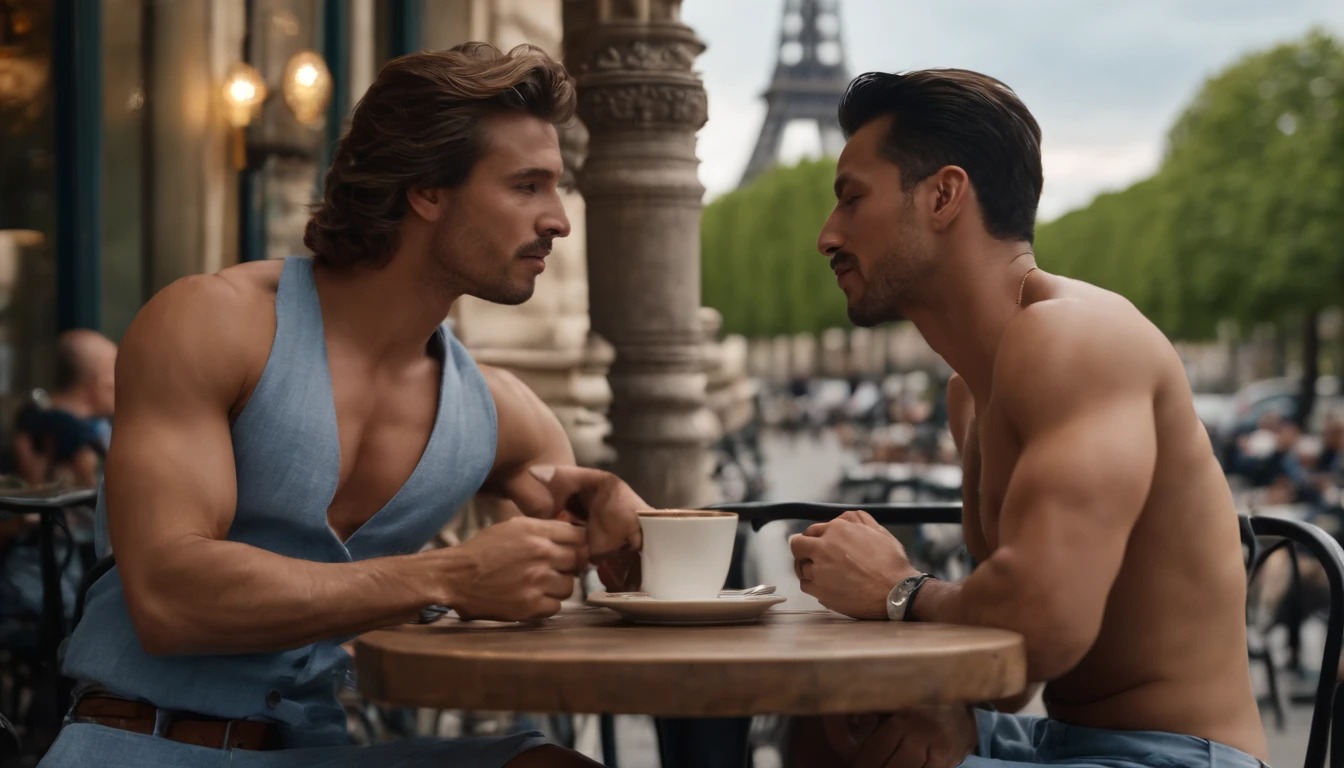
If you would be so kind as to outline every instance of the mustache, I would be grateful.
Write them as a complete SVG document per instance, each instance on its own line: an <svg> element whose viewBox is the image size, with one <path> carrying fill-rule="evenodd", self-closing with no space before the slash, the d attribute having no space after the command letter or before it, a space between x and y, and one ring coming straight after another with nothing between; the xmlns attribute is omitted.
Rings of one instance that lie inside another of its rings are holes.
<svg viewBox="0 0 1344 768"><path fill-rule="evenodd" d="M830 258L830 267L833 272L843 267L853 269L857 269L857 258L853 253L845 251L839 251Z"/></svg>
<svg viewBox="0 0 1344 768"><path fill-rule="evenodd" d="M520 258L535 255L540 255L551 251L552 247L553 238L549 237L542 237L523 245L516 250L515 257Z"/></svg>

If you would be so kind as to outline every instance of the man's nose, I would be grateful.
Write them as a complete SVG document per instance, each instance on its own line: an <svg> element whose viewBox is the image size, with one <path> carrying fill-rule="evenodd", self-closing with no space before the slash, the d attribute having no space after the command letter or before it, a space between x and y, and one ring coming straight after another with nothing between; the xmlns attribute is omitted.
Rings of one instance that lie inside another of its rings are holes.
<svg viewBox="0 0 1344 768"><path fill-rule="evenodd" d="M557 206L555 210L542 217L538 222L537 230L539 236L549 238L561 238L566 237L570 234L571 226L563 206L557 200Z"/></svg>
<svg viewBox="0 0 1344 768"><path fill-rule="evenodd" d="M844 239L833 225L832 221L828 218L819 235L817 243L817 247L820 253L830 258L840 251L844 244Z"/></svg>

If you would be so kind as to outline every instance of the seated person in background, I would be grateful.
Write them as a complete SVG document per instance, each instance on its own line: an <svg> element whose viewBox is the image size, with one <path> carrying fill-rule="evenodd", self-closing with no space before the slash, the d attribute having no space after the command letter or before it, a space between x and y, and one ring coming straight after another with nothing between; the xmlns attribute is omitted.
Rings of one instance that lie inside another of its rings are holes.
<svg viewBox="0 0 1344 768"><path fill-rule="evenodd" d="M17 472L30 487L60 481L87 486L97 485L99 462L107 450L98 421L113 418L116 344L95 331L80 329L65 332L58 339L56 351L56 387L46 404L30 402L16 415L14 452Z"/></svg>
<svg viewBox="0 0 1344 768"><path fill-rule="evenodd" d="M795 764L934 768L1036 765L1260 768L1268 750L1249 674L1245 620L1246 585L1237 518L1227 483L1196 413L1183 364L1167 339L1126 300L1102 289L1037 269L1032 248L1035 214L1043 182L1039 126L1017 96L998 80L963 70L934 70L901 75L867 74L854 81L840 107L840 122L850 139L837 164L837 204L818 239L848 300L849 318L862 327L906 317L957 373L948 383L949 421L963 460L963 535L978 566L962 583L946 583L916 572L899 541L860 511L812 527L791 542L803 590L831 609L859 619L939 622L1005 628L1025 637L1028 681L1043 684L1048 719L1008 714L1026 700L1003 703L999 712L956 706L878 717L799 722Z"/></svg>
<svg viewBox="0 0 1344 768"><path fill-rule="evenodd" d="M64 332L57 340L55 390L45 402L29 401L16 416L13 449L16 473L28 487L56 483L95 486L106 447L97 422L112 418L114 403L114 372L118 345L95 331L80 329ZM0 519L0 618L30 620L42 610L41 554L36 529L37 515L7 515ZM65 516L66 529L80 550L80 557L73 557L60 575L66 613L73 609L76 590L85 566L92 562L92 518L86 510L72 511ZM58 562L65 563L69 544L63 539L57 544Z"/></svg>

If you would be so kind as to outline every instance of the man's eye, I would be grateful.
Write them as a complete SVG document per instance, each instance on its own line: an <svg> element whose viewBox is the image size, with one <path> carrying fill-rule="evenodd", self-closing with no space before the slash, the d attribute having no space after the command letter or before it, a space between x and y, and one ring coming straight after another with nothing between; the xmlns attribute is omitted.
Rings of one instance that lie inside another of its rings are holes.
<svg viewBox="0 0 1344 768"><path fill-rule="evenodd" d="M842 205L845 207L849 207L860 198L856 195L852 195L854 196L849 196L843 199Z"/></svg>
<svg viewBox="0 0 1344 768"><path fill-rule="evenodd" d="M518 188L523 191L534 193L538 190L535 183L527 183L519 186Z"/></svg>

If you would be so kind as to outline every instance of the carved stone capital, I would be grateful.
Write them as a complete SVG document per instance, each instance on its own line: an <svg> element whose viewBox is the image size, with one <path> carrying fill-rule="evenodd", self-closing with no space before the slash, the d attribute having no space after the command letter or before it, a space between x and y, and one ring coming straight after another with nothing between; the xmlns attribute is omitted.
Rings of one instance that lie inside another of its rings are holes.
<svg viewBox="0 0 1344 768"><path fill-rule="evenodd" d="M596 86L580 92L578 111L580 116L591 132L598 134L619 130L640 129L673 128L695 131L704 125L707 119L707 96L699 82L681 83L659 83L637 82Z"/></svg>
<svg viewBox="0 0 1344 768"><path fill-rule="evenodd" d="M595 7L578 30L567 29L565 59L579 86L579 115L593 134L632 129L681 129L694 133L707 119L707 102L701 81L693 70L695 59L705 48L692 29L659 13L650 20L646 15L603 17Z"/></svg>
<svg viewBox="0 0 1344 768"><path fill-rule="evenodd" d="M598 44L584 51L573 66L572 73L580 77L594 73L629 72L667 72L690 73L696 57L704 50L704 46L684 27L671 27L665 31L678 32L685 30L684 34L668 35L666 39L654 40L644 38L645 30L638 30L642 37L634 39L619 39L613 33L619 32L621 27L605 30L601 37L611 37L609 40L597 40Z"/></svg>

